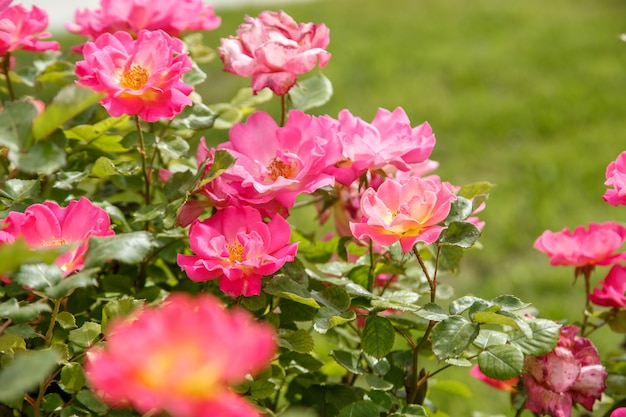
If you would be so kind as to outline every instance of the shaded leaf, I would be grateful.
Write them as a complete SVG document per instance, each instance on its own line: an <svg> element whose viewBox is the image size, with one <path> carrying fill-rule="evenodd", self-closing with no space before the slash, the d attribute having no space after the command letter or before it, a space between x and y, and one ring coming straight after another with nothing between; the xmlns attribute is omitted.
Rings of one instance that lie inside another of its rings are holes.
<svg viewBox="0 0 626 417"><path fill-rule="evenodd" d="M488 377L499 380L507 380L520 375L523 367L524 355L520 349L512 345L498 345L489 348L481 353L478 358L478 363L481 371Z"/></svg>
<svg viewBox="0 0 626 417"><path fill-rule="evenodd" d="M329 79L320 73L305 80L298 81L298 83L289 90L288 94L293 108L305 111L309 109L322 106L328 102L332 96L333 92L332 84Z"/></svg>
<svg viewBox="0 0 626 417"><path fill-rule="evenodd" d="M432 332L432 349L437 358L441 360L451 357L457 357L463 353L467 347L471 344L478 334L479 330L478 324L472 323L463 317L455 315L449 317L435 325Z"/></svg>
<svg viewBox="0 0 626 417"><path fill-rule="evenodd" d="M382 358L390 352L394 345L395 333L393 326L389 320L383 317L371 315L366 317L365 324L361 337L361 341L364 352L376 358Z"/></svg>
<svg viewBox="0 0 626 417"><path fill-rule="evenodd" d="M560 325L552 320L542 319L535 319L528 322L531 332L530 337L519 331L514 333L510 338L511 343L520 348L523 353L527 355L532 355L536 356L550 352L555 348L560 336Z"/></svg>
<svg viewBox="0 0 626 417"><path fill-rule="evenodd" d="M127 233L112 236L102 237L92 237L89 241L89 246L85 258L85 267L93 267L100 266L105 263L112 260L130 264L136 264L142 261L149 253L153 246L154 240L151 234L143 231Z"/></svg>
<svg viewBox="0 0 626 417"><path fill-rule="evenodd" d="M379 407L375 403L371 401L361 400L362 401L357 401L350 404L341 409L336 417L379 417L380 413Z"/></svg>
<svg viewBox="0 0 626 417"><path fill-rule="evenodd" d="M5 402L19 399L23 397L27 392L41 384L51 373L61 359L61 353L54 349L45 349L25 352L15 356L15 358L0 370L0 401Z"/></svg>

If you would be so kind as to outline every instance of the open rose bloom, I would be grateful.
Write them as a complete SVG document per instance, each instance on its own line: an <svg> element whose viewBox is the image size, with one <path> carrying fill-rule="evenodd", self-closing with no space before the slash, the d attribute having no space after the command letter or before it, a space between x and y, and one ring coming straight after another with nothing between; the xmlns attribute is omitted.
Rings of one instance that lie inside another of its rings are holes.
<svg viewBox="0 0 626 417"><path fill-rule="evenodd" d="M439 237L445 227L440 224L449 214L452 202L456 199L456 195L452 192L450 185L443 183L436 177L423 178L411 177L407 179L399 181L389 178L384 181L377 190L369 187L363 194L361 200L362 218L360 222L351 222L350 227L354 236L359 239L371 238L377 245L390 245L399 241L404 253L409 253L417 242L434 243Z"/></svg>
<svg viewBox="0 0 626 417"><path fill-rule="evenodd" d="M578 403L588 410L592 410L594 402L600 399L606 387L607 372L601 364L600 358L596 348L588 339L576 336L579 329L575 326L566 326L561 329L559 342L552 352L537 357L533 356L527 356L524 363L526 371L523 375L524 386L527 396L526 408L536 413L549 415L553 417L570 417L573 403Z"/></svg>
<svg viewBox="0 0 626 417"><path fill-rule="evenodd" d="M101 399L115 407L132 407L143 414L164 411L173 417L260 417L260 411L229 387L244 382L247 374L254 374L268 366L276 351L275 332L271 326L258 322L245 310L226 310L218 299L206 294L195 297L182 293L171 295L157 307L147 307L140 310L134 318L114 320L106 330L104 344L88 350L85 365L85 370L88 382Z"/></svg>
<svg viewBox="0 0 626 417"><path fill-rule="evenodd" d="M603 281L600 282L600 287L594 289L593 293L589 294L589 300L596 305L618 308L626 308L626 266L619 264L613 266Z"/></svg>
<svg viewBox="0 0 626 417"><path fill-rule="evenodd" d="M615 161L611 162L607 167L606 172L606 180L605 185L612 187L606 190L605 194L603 195L603 199L610 204L615 206L622 205L626 205L626 151L620 154Z"/></svg>
<svg viewBox="0 0 626 417"><path fill-rule="evenodd" d="M101 103L113 118L125 115L138 116L145 121L154 122L163 118L171 119L186 106L191 105L189 97L192 87L184 83L181 78L183 74L191 70L192 64L186 53L183 53L183 41L171 37L164 31L144 31L139 32L136 41L128 32L105 33L92 42L87 42L83 48L84 60L77 62L75 70L78 79L77 84L106 94Z"/></svg>
<svg viewBox="0 0 626 417"><path fill-rule="evenodd" d="M550 265L562 265L580 267L598 265L608 265L626 257L626 253L622 252L616 253L626 238L626 227L614 222L607 222L603 223L591 223L587 229L581 226L575 228L573 232L567 229L557 232L546 230L534 243L534 248L550 256Z"/></svg>
<svg viewBox="0 0 626 417"><path fill-rule="evenodd" d="M277 214L268 223L264 222L259 211L249 207L229 207L202 221L195 221L190 227L189 234L190 246L195 255L178 254L178 263L192 280L199 281L219 279L220 290L232 297L260 295L262 278L277 271L287 262L293 261L297 250L297 243L289 243L291 229L287 221Z"/></svg>
<svg viewBox="0 0 626 417"><path fill-rule="evenodd" d="M202 0L101 0L99 9L92 10L76 10L75 15L75 22L66 22L66 28L70 32L82 35L94 40L104 33L114 33L118 31L124 31L136 36L141 30L162 30L174 37L180 37L183 32L192 31L204 31L216 29L221 23L221 19L216 16L211 5L204 4Z"/></svg>
<svg viewBox="0 0 626 417"><path fill-rule="evenodd" d="M283 12L264 11L256 18L246 17L246 22L239 27L236 37L222 38L218 52L224 64L224 71L246 77L252 77L252 90L257 92L267 87L277 95L285 95L297 81L297 75L311 71L317 63L322 69L330 59L330 54L325 49L329 43L329 30L324 24L296 23L290 16Z"/></svg>
<svg viewBox="0 0 626 417"><path fill-rule="evenodd" d="M11 1L4 0L0 5L0 56L19 50L34 51L59 50L59 44L55 41L40 41L51 36L49 32L45 32L48 25L48 16L46 12L36 6L32 6L30 11L20 4L10 5Z"/></svg>
<svg viewBox="0 0 626 417"><path fill-rule="evenodd" d="M23 238L30 248L35 249L67 246L68 250L59 256L55 262L63 271L66 276L75 271L81 270L84 263L84 255L87 251L89 238L93 236L109 236L115 233L110 229L110 218L104 210L94 205L87 198L72 201L64 209L54 202L46 202L29 206L24 213L16 212L10 212L6 218L0 224L2 228L0 232L0 244L13 242L18 238Z"/></svg>

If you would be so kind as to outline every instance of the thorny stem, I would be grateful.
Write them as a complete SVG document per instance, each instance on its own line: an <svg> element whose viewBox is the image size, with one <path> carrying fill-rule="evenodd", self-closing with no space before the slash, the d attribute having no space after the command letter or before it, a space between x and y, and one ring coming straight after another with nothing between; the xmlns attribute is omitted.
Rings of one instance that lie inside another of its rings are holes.
<svg viewBox="0 0 626 417"><path fill-rule="evenodd" d="M137 129L139 141L139 151L141 158L142 166L142 170L144 178L144 200L147 206L149 205L151 200L150 191L150 173L148 170L146 163L148 157L146 151L145 143L144 141L143 132L141 128L139 117L135 116L136 127Z"/></svg>
<svg viewBox="0 0 626 417"><path fill-rule="evenodd" d="M11 54L12 53L8 52L2 57L2 71L4 74L6 79L7 87L11 101L15 101L15 95L11 80L9 75L10 71L10 62Z"/></svg>

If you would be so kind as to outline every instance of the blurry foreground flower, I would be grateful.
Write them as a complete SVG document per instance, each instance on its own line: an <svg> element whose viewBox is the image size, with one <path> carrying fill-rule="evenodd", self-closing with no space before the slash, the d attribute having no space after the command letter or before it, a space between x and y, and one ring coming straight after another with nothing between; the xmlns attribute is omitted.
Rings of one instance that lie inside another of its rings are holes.
<svg viewBox="0 0 626 417"><path fill-rule="evenodd" d="M575 326L566 326L561 329L560 341L552 352L537 357L533 356L527 356L524 363L526 371L522 376L527 397L526 408L536 413L549 415L553 417L570 417L573 403L578 403L588 410L592 410L594 402L600 398L606 387L607 372L601 364L600 358L596 348L588 339L576 336L579 329Z"/></svg>
<svg viewBox="0 0 626 417"><path fill-rule="evenodd" d="M329 43L329 30L324 24L297 23L283 11L278 12L264 11L256 18L246 17L246 23L240 25L236 37L222 38L218 52L224 64L224 71L246 77L252 77L252 88L255 93L267 87L277 95L285 95L296 82L298 75L311 71L317 63L321 69L327 64L331 55L325 49Z"/></svg>
<svg viewBox="0 0 626 417"><path fill-rule="evenodd" d="M5 1L0 4L0 56L19 50L34 51L59 50L59 44L55 41L43 42L39 40L52 36L47 32L42 32L48 27L48 16L45 11L33 5L29 12L22 4L10 5L10 2Z"/></svg>
<svg viewBox="0 0 626 417"><path fill-rule="evenodd" d="M186 53L183 53L183 41L171 38L166 32L158 31L141 31L135 41L127 32L106 33L97 38L94 42L87 42L83 47L84 60L77 62L75 71L78 77L78 84L106 94L101 103L111 116L136 115L148 122L158 121L162 118L171 119L186 106L191 105L189 96L193 88L182 81L182 74L191 70L192 64Z"/></svg>
<svg viewBox="0 0 626 417"><path fill-rule="evenodd" d="M619 264L613 266L603 281L600 282L600 288L595 288L593 292L589 296L589 300L596 305L618 308L626 308L626 266Z"/></svg>
<svg viewBox="0 0 626 417"><path fill-rule="evenodd" d="M104 33L113 33L117 31L125 31L136 37L141 30L163 30L173 37L180 37L183 32L211 30L216 29L221 23L221 19L216 16L212 6L204 4L202 0L100 0L100 8L93 10L75 10L75 22L66 22L66 28L70 32L85 36L92 40L94 40Z"/></svg>
<svg viewBox="0 0 626 417"><path fill-rule="evenodd" d="M229 207L202 221L196 221L190 226L189 235L190 246L195 255L178 254L178 263L192 280L197 281L220 279L220 290L234 297L259 295L262 278L277 271L287 262L292 262L297 251L297 243L289 243L291 228L287 222L277 213L268 224L264 222L258 210L248 207Z"/></svg>
<svg viewBox="0 0 626 417"><path fill-rule="evenodd" d="M246 310L226 310L217 299L207 294L194 297L181 293L172 295L157 307L147 307L139 311L134 319L119 319L111 323L105 333L105 344L101 347L94 347L87 353L85 368L88 381L95 393L107 403L115 407L133 407L142 414L165 411L173 417L260 417L259 411L229 387L243 382L247 374L257 373L268 365L276 351L273 328L268 325L256 322Z"/></svg>
<svg viewBox="0 0 626 417"><path fill-rule="evenodd" d="M377 244L385 246L399 241L404 253L409 253L417 242L422 242L430 244L436 241L445 227L439 224L448 216L452 203L456 198L449 185L442 182L435 176L427 178L412 177L406 180L398 181L391 179L386 179L377 190L369 187L362 195L361 202L362 218L360 222L351 222L350 227L354 236L358 239L370 238Z"/></svg>
<svg viewBox="0 0 626 417"><path fill-rule="evenodd" d="M622 205L626 205L626 151L620 154L615 161L611 162L607 167L606 172L606 180L605 185L609 186L614 188L607 189L603 197L604 200L610 204L615 206Z"/></svg>
<svg viewBox="0 0 626 417"><path fill-rule="evenodd" d="M621 407L616 409L611 413L610 417L626 417L626 407Z"/></svg>
<svg viewBox="0 0 626 417"><path fill-rule="evenodd" d="M626 238L626 227L614 222L606 222L604 223L591 223L587 229L581 226L577 227L573 232L565 228L559 232L554 232L547 230L534 242L534 248L550 256L550 265L562 265L579 267L610 264L626 257L626 252L615 253L624 242Z"/></svg>
<svg viewBox="0 0 626 417"><path fill-rule="evenodd" d="M68 250L59 256L55 262L63 271L66 276L75 271L81 270L84 263L84 255L88 248L88 239L93 236L107 236L115 234L110 228L110 218L104 210L92 204L88 199L84 197L78 200L71 201L64 209L54 202L46 202L29 206L24 213L12 212L0 223L0 244L13 242L20 237L24 239L29 247L33 249L68 246Z"/></svg>
<svg viewBox="0 0 626 417"><path fill-rule="evenodd" d="M516 387L517 387L519 381L519 377L514 377L510 379L506 380L498 380L491 378L487 376L482 372L477 364L471 368L470 373L471 376L477 378L490 385L497 389L505 391L513 392L517 391Z"/></svg>

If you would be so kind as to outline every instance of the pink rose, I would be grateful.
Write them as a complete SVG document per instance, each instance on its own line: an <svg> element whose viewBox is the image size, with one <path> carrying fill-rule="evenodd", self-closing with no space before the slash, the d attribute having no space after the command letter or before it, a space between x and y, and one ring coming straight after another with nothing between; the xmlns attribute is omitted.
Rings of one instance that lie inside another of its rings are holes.
<svg viewBox="0 0 626 417"><path fill-rule="evenodd" d="M609 186L614 188L606 190L603 199L610 204L615 206L622 205L626 205L626 150L618 156L616 160L612 162L607 166L606 173L606 180L605 185Z"/></svg>
<svg viewBox="0 0 626 417"><path fill-rule="evenodd" d="M218 52L224 64L224 71L246 77L252 77L252 88L255 93L267 87L278 95L285 95L296 82L298 75L311 71L317 63L321 69L327 64L331 55L325 49L329 43L329 30L324 24L297 23L283 11L278 12L264 11L256 18L246 17L246 22L238 28L236 37L222 39Z"/></svg>
<svg viewBox="0 0 626 417"><path fill-rule="evenodd" d="M626 266L617 264L613 266L603 281L600 282L601 288L596 288L589 296L589 300L597 305L618 308L626 308Z"/></svg>
<svg viewBox="0 0 626 417"><path fill-rule="evenodd" d="M588 339L576 336L579 329L575 326L566 326L561 329L560 339L554 351L537 357L533 356L527 356L524 363L525 369L523 380L527 396L526 408L536 413L543 414L548 414L553 417L570 417L573 402L578 403L588 410L592 410L594 402L599 399L606 387L607 372L601 364L599 355L595 347Z"/></svg>
<svg viewBox="0 0 626 417"><path fill-rule="evenodd" d="M621 407L612 411L610 417L626 417L626 407Z"/></svg>
<svg viewBox="0 0 626 417"><path fill-rule="evenodd" d="M69 250L60 255L55 262L63 271L66 276L75 271L81 270L84 263L84 255L87 251L89 238L93 236L109 236L115 234L110 228L110 218L104 210L92 204L88 199L84 197L78 200L71 201L64 209L54 202L46 202L29 206L24 213L16 212L10 212L5 220L1 220L0 243L12 242L19 237L23 237L29 247L35 249L51 247L69 246Z"/></svg>
<svg viewBox="0 0 626 417"><path fill-rule="evenodd" d="M141 30L162 30L174 37L180 37L183 32L191 31L216 29L221 23L221 19L214 14L213 6L204 4L202 0L100 0L100 8L93 10L76 10L75 15L76 23L66 22L67 31L88 37L90 40L94 40L104 33L114 33L118 31L125 31L135 37Z"/></svg>
<svg viewBox="0 0 626 417"><path fill-rule="evenodd" d="M264 222L260 213L256 209L248 207L229 207L216 213L208 219L201 221L196 220L190 225L189 236L190 246L195 255L179 254L177 260L179 265L193 281L203 281L219 278L221 290L232 297L260 295L262 277L276 273L286 262L292 262L297 251L297 243L289 243L291 229L288 223L279 215L275 215L268 224Z"/></svg>
<svg viewBox="0 0 626 417"><path fill-rule="evenodd" d="M351 222L350 227L354 236L358 239L370 238L379 245L390 245L399 241L404 252L409 253L417 242L422 242L430 244L436 241L445 227L440 224L449 214L452 202L457 198L448 184L440 182L437 177L422 178L412 177L408 179L399 181L389 178L384 181L377 190L370 188L365 191L361 199L362 218L360 222Z"/></svg>
<svg viewBox="0 0 626 417"><path fill-rule="evenodd" d="M183 293L171 295L159 306L140 309L131 319L115 319L105 331L104 345L91 348L86 354L85 371L89 385L104 402L116 407L131 406L142 414L164 411L173 417L260 417L260 412L230 387L243 382L248 374L255 374L267 366L276 352L275 332L271 326L258 322L244 309L229 310L224 308L218 299L206 294L195 297Z"/></svg>
<svg viewBox="0 0 626 417"><path fill-rule="evenodd" d="M578 227L572 232L565 228L559 232L554 232L547 230L534 242L534 248L547 254L550 258L550 265L564 265L580 267L588 265L606 265L618 261L626 256L623 252L615 254L626 238L626 228L614 222L591 223L587 229L581 226Z"/></svg>
<svg viewBox="0 0 626 417"><path fill-rule="evenodd" d="M482 373L482 372L477 364L471 368L470 373L471 376L477 378L499 390L511 392L517 392L517 386L519 381L519 377L514 377L510 379L506 380L497 380L489 377Z"/></svg>
<svg viewBox="0 0 626 417"><path fill-rule="evenodd" d="M79 78L77 84L106 94L101 103L113 118L125 115L137 115L145 121L152 122L165 118L171 119L186 106L191 105L191 101L188 96L193 89L181 80L182 74L191 70L192 64L186 53L183 53L184 46L181 40L171 38L166 32L158 31L141 31L135 40L127 32L106 33L97 38L94 42L88 42L84 45L83 52L85 60L77 62L75 72Z"/></svg>
<svg viewBox="0 0 626 417"><path fill-rule="evenodd" d="M59 45L57 41L43 42L40 39L50 38L51 34L47 32L42 32L48 27L48 16L45 11L33 5L30 11L20 4L10 6L10 1L5 1L0 4L0 39L0 56L19 50L34 51L59 50Z"/></svg>

